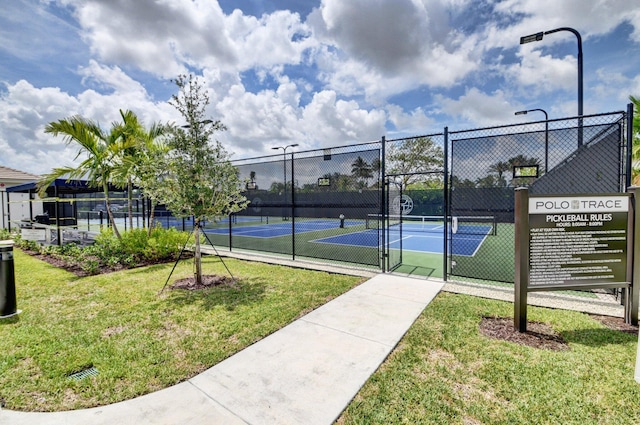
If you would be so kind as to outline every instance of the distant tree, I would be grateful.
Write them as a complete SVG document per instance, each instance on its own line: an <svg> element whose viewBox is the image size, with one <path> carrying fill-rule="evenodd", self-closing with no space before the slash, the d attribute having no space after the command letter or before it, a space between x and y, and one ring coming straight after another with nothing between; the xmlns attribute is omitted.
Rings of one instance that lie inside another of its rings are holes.
<svg viewBox="0 0 640 425"><path fill-rule="evenodd" d="M441 178L439 174L433 175L429 173L442 171L444 162L444 156L442 148L434 143L432 139L428 137L418 137L399 142L395 142L390 144L387 150L387 163L386 161L387 174L395 174L402 175L402 183L405 188L410 184L417 181Z"/></svg>
<svg viewBox="0 0 640 425"><path fill-rule="evenodd" d="M512 170L512 166L509 162L499 161L498 162L489 166L489 173L496 173L498 177L497 178L497 184L500 186L507 186L506 180L503 176L505 172L508 172Z"/></svg>
<svg viewBox="0 0 640 425"><path fill-rule="evenodd" d="M164 194L167 207L178 217L194 217L195 252L194 259L196 284L202 284L202 276L200 242L200 224L205 220L215 221L245 208L249 201L240 193L243 189L238 170L230 163L228 153L217 140L210 140L214 132L227 129L221 122L207 119L205 110L210 101L208 95L196 77L181 75L174 81L179 90L178 95L173 95L170 104L178 110L186 122L186 129L175 125L171 129L171 136L168 140L169 152L169 172L166 179L170 190Z"/></svg>
<svg viewBox="0 0 640 425"><path fill-rule="evenodd" d="M459 176L455 176L451 176L451 180L450 184L452 188L473 188L477 187L475 182L468 179L460 180Z"/></svg>
<svg viewBox="0 0 640 425"><path fill-rule="evenodd" d="M373 159L371 165L371 169L375 179L376 179L375 185L376 189L380 187L380 182L382 167L382 163L380 158L379 157Z"/></svg>
<svg viewBox="0 0 640 425"><path fill-rule="evenodd" d="M490 174L482 178L477 179L475 183L475 187L480 188L491 188L500 186L501 183L497 180L496 176Z"/></svg>
<svg viewBox="0 0 640 425"><path fill-rule="evenodd" d="M352 168L351 173L355 180L359 182L360 187L366 187L368 180L373 177L372 169L371 165L366 162L361 156L358 156L351 165Z"/></svg>

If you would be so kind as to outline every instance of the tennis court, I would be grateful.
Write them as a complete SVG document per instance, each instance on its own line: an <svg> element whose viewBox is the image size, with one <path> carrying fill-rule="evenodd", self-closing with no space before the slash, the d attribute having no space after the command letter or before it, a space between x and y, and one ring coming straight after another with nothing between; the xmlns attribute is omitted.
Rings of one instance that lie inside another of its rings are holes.
<svg viewBox="0 0 640 425"><path fill-rule="evenodd" d="M345 220L342 227L339 220L330 218L315 219L305 218L296 218L294 222L280 218L268 217L233 217L231 234L235 238L249 238L266 241L270 239L291 237L293 227L298 241L302 236L306 243L314 244L346 246L357 248L380 249L382 242L381 232L385 231L386 245L389 249L420 253L444 254L444 222L441 216L388 216L388 229L382 229L383 222L378 215L369 215L365 220ZM452 253L463 256L474 256L487 237L495 233L495 217L471 217L469 218L454 218L451 223L455 233L453 237L455 243L450 244ZM204 229L209 235L229 236L230 229L228 220L217 223L218 227ZM305 239L304 234L309 234Z"/></svg>
<svg viewBox="0 0 640 425"><path fill-rule="evenodd" d="M444 221L442 217L434 216L409 216L389 216L388 219L390 224L386 233L386 243L389 249L436 254L444 254ZM463 256L474 256L486 238L490 235L495 234L495 217L474 217L452 218L452 227L455 231L454 237L455 243L450 245L452 253ZM369 215L366 225L367 230L323 238L310 241L310 242L352 246L378 247L381 242L378 229L383 225L378 215Z"/></svg>

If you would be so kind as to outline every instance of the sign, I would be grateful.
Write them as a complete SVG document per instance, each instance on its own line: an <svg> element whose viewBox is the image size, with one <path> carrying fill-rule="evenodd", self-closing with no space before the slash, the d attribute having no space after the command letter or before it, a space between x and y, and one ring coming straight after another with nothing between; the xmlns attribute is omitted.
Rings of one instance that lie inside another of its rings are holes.
<svg viewBox="0 0 640 425"><path fill-rule="evenodd" d="M529 196L528 189L523 187L515 190L515 276L514 325L521 332L526 332L527 300L528 291L578 290L602 288L626 288L629 292L629 300L625 305L625 319L636 325L638 321L639 290L637 286L632 284L631 267L634 241L632 236L633 224L637 212L630 201L632 194Z"/></svg>
<svg viewBox="0 0 640 425"><path fill-rule="evenodd" d="M568 285L573 286L582 284L627 282L627 245L629 197L625 195L615 196L544 197L529 197L529 287Z"/></svg>
<svg viewBox="0 0 640 425"><path fill-rule="evenodd" d="M330 186L331 180L330 182L330 178L326 178L322 177L324 178L318 178L318 186L322 187L326 187Z"/></svg>
<svg viewBox="0 0 640 425"><path fill-rule="evenodd" d="M533 178L539 178L539 165L529 165L527 166L513 166L513 178L526 178L524 177Z"/></svg>
<svg viewBox="0 0 640 425"><path fill-rule="evenodd" d="M25 240L36 241L45 241L46 237L46 230L44 229L28 229L25 228L21 229L21 238Z"/></svg>

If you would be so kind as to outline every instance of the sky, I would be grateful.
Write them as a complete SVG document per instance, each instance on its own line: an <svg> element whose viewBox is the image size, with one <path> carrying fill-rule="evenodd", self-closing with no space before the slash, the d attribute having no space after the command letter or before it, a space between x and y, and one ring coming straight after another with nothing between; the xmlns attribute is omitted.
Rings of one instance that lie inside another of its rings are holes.
<svg viewBox="0 0 640 425"><path fill-rule="evenodd" d="M640 96L640 2L625 0L134 0L4 0L0 13L0 165L36 174L48 173L53 167L75 164L77 148L43 131L48 123L77 115L97 121L106 131L119 117L119 110L133 110L147 127L156 122L183 124L183 118L168 102L178 89L172 79L186 73L199 76L211 99L207 112L211 119L223 121L228 130L215 135L235 160L273 154L271 147L297 143L299 151L417 135L441 133L444 127L460 130L544 119L539 111L515 117L514 111L538 108L546 110L550 119L577 116L577 37L567 30L545 35L542 41L519 45L520 36L565 27L576 29L582 37L584 77L584 114L591 114L626 110L629 95Z"/></svg>

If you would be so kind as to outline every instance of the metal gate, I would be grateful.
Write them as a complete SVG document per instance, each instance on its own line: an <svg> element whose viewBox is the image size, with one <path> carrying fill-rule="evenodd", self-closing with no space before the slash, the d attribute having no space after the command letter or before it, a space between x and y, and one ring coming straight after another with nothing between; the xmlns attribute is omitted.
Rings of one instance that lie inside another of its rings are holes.
<svg viewBox="0 0 640 425"><path fill-rule="evenodd" d="M394 176L387 176L385 181L386 191L386 199L384 205L384 214L382 218L383 223L382 227L384 234L383 245L384 254L383 258L386 259L386 271L392 271L399 267L402 263L402 210L401 206L402 200L402 185L396 182Z"/></svg>

